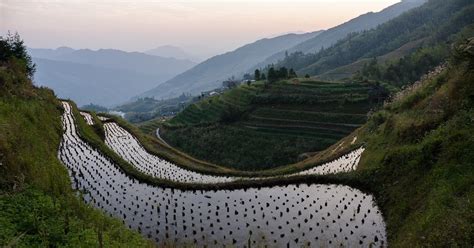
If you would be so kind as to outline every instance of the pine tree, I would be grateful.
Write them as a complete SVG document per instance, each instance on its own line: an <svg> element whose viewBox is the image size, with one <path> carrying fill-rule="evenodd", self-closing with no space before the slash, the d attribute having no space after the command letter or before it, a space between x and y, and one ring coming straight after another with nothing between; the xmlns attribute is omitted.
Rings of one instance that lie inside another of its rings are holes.
<svg viewBox="0 0 474 248"><path fill-rule="evenodd" d="M270 67L269 71L268 69L268 80L269 82L273 82L277 80L278 79L278 75L274 68L273 67Z"/></svg>

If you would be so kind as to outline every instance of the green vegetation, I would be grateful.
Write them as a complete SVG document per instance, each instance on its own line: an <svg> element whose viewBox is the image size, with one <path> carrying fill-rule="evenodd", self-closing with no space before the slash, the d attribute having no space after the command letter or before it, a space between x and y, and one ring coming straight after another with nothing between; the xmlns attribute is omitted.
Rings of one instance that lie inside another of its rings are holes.
<svg viewBox="0 0 474 248"><path fill-rule="evenodd" d="M367 112L384 98L385 91L377 91L378 86L367 84L341 83L329 83L297 78L275 82L256 82L249 85L245 84L216 96L207 98L189 106L175 117L161 125L160 134L171 145L199 159L241 170L248 170L252 171L272 168L296 162L306 157L303 153L323 150L332 145L365 123ZM160 125L155 122L141 126L143 131L153 132Z"/></svg>
<svg viewBox="0 0 474 248"><path fill-rule="evenodd" d="M438 76L430 78L403 91L394 101L372 116L362 132L361 136L366 144L366 149L359 166L359 179L368 184L371 191L375 192L387 222L390 245L394 247L469 247L474 241L474 135L474 93L474 39L470 39L470 45L464 46L457 52L448 69Z"/></svg>
<svg viewBox="0 0 474 248"><path fill-rule="evenodd" d="M354 79L361 81L368 80L380 82L385 82L398 87L405 86L416 81L424 74L434 67L438 65L444 61L449 53L448 54L449 48L445 43L434 47L419 48L414 52L398 60L388 62L385 64L377 62L377 58L372 59L369 63L366 63L362 69L355 74Z"/></svg>
<svg viewBox="0 0 474 248"><path fill-rule="evenodd" d="M80 247L100 246L115 247L146 247L153 246L150 242L143 239L139 234L128 229L119 221L109 217L85 204L72 189L67 170L56 157L62 135L61 116L61 105L49 89L33 87L29 77L32 66L26 53L26 49L17 35L0 39L2 49L15 49L10 53L0 52L4 56L0 60L0 227L0 245L20 247L57 247L61 246Z"/></svg>

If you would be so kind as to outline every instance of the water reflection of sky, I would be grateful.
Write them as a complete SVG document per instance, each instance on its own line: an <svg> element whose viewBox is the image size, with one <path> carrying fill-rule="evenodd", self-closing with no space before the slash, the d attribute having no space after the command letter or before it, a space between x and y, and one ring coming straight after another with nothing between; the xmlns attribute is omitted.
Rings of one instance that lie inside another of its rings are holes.
<svg viewBox="0 0 474 248"><path fill-rule="evenodd" d="M146 237L153 239L159 244L170 243L178 245L215 246L231 245L237 247L246 246L249 242L254 246L286 247L313 246L337 246L366 247L370 245L382 246L386 243L384 222L371 196L346 186L330 185L294 185L238 190L202 191L186 191L159 188L140 183L121 172L113 163L82 141L76 133L69 106L65 105L66 110L63 117L65 132L59 153L60 159L67 165L75 187L86 191L85 200L115 217L121 218L128 226L139 231Z"/></svg>

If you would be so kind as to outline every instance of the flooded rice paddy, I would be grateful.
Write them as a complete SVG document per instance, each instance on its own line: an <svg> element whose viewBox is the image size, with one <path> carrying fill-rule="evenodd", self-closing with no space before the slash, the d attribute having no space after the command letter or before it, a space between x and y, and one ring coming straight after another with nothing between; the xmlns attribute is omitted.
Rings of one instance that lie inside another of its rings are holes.
<svg viewBox="0 0 474 248"><path fill-rule="evenodd" d="M205 175L188 170L183 169L176 165L147 152L133 135L115 123L105 123L104 127L106 135L105 143L115 152L125 160L137 168L139 171L157 178L171 180L176 182L191 183L221 183L236 180L236 178L221 176L213 176Z"/></svg>
<svg viewBox="0 0 474 248"><path fill-rule="evenodd" d="M143 235L155 241L158 245L169 244L180 246L189 245L200 247L251 247L328 247L338 246L353 247L386 247L385 226L382 216L370 195L365 194L358 190L346 186L334 185L294 185L232 190L202 191L187 191L155 187L141 183L120 171L112 162L79 138L76 132L74 121L69 104L64 103L65 111L63 118L65 132L58 156L68 168L74 187L83 191L85 201L113 216L120 218L128 226L139 231Z"/></svg>
<svg viewBox="0 0 474 248"><path fill-rule="evenodd" d="M85 112L80 112L80 113L83 117L86 122L87 125L94 125L94 122L92 117L89 113Z"/></svg>

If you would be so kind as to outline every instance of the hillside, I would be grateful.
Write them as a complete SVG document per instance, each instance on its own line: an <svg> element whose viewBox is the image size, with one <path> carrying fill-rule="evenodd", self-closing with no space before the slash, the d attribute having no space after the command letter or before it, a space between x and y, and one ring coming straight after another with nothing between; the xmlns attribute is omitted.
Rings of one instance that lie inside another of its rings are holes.
<svg viewBox="0 0 474 248"><path fill-rule="evenodd" d="M37 72L34 79L38 84L49 87L58 92L61 97L73 99L81 105L92 103L110 106L122 103L128 100L132 97L161 83L192 67L196 64L192 61L161 57L135 52L126 52L118 50L108 49L93 50L85 49L76 50L65 47L55 49L28 49L37 65ZM96 89L93 96L86 94L92 89ZM122 91L113 93L108 89L118 89Z"/></svg>
<svg viewBox="0 0 474 248"><path fill-rule="evenodd" d="M111 218L85 204L75 191L73 191L67 170L57 157L57 152L62 134L60 104L50 89L34 87L28 75L33 73L32 66L22 42L18 37L1 37L0 42L0 210L0 245L7 247L76 247L80 246L135 247L152 247L151 243L143 239L139 234L124 227L120 221Z"/></svg>
<svg viewBox="0 0 474 248"><path fill-rule="evenodd" d="M264 61L260 63L258 67L264 67L269 64L275 63L284 58L285 56L285 52L291 53L300 52L305 54L318 52L323 48L328 48L351 33L358 32L375 28L379 25L388 21L406 12L423 4L427 0L405 0L375 13L372 12L362 15L337 26L324 31L319 35L294 46L284 51L279 52L269 57Z"/></svg>
<svg viewBox="0 0 474 248"><path fill-rule="evenodd" d="M289 34L280 36L273 38L259 40L255 42L241 47L233 51L223 54L215 56L197 65L191 69L138 96L141 97L152 97L159 99L176 97L184 93L188 93L196 95L204 91L211 90L221 86L222 82L232 76L239 77L265 58L276 52L284 50L305 40L314 37L321 32L313 32L302 34Z"/></svg>
<svg viewBox="0 0 474 248"><path fill-rule="evenodd" d="M257 82L250 85L242 85L218 96L207 98L189 106L172 119L166 122L160 130L163 138L173 146L200 159L241 169L258 170L296 162L301 158L301 153L323 150L349 134L365 122L368 111L377 104L374 87L366 84L346 84L319 82L301 79L293 79L271 83ZM150 131L152 124L148 123L141 128Z"/></svg>
<svg viewBox="0 0 474 248"><path fill-rule="evenodd" d="M402 58L418 48L431 49L444 45L441 50L449 50L446 44L452 43L457 37L468 36L472 31L472 25L474 21L474 4L467 0L451 0L447 1L431 0L425 4L385 23L372 30L349 35L332 46L317 53L311 54L294 53L280 62L278 66L285 66L289 68L293 68L300 74L320 75L339 68L345 68L341 70L347 76L348 69L352 74L362 68L363 62L358 66L353 66L360 61L389 55L393 59L385 58L381 61L388 63L398 63ZM428 66L416 73L417 78L434 66L446 59L446 54L436 57L426 52ZM401 49L411 43L410 49ZM401 71L398 73L415 73L411 71Z"/></svg>
<svg viewBox="0 0 474 248"><path fill-rule="evenodd" d="M372 115L367 123L360 132L360 137L367 146L359 166L361 180L368 184L372 191L377 193L378 200L388 224L387 228L389 243L392 247L469 247L474 241L474 156L473 122L474 112L474 39L470 38L470 45L463 45L456 49L448 67L433 74L396 95L390 103L385 105L383 109Z"/></svg>

